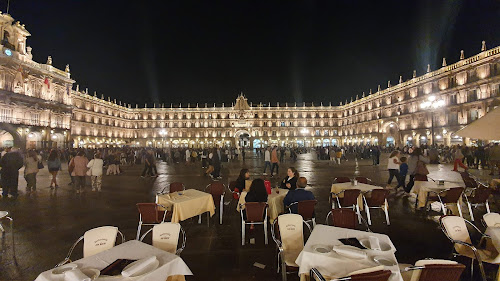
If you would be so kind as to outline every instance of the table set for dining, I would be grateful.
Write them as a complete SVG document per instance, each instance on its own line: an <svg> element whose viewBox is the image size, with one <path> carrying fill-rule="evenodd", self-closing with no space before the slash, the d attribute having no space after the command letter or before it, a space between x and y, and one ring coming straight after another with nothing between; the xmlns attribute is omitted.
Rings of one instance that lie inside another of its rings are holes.
<svg viewBox="0 0 500 281"><path fill-rule="evenodd" d="M359 189L361 192L357 199L358 205L360 210L363 210L364 206L363 201L363 194L372 190L377 189L383 189L382 187L374 185L361 183L358 182L355 184L351 182L347 182L345 183L336 183L332 184L331 189L331 193L335 194L339 193L343 190L354 189ZM342 192L339 196L341 199L343 196Z"/></svg>
<svg viewBox="0 0 500 281"><path fill-rule="evenodd" d="M193 275L190 269L180 257L136 240L131 240L105 251L81 259L41 273L34 281L60 281L83 280L87 281L96 280L100 280L104 281L108 280L163 281L180 281L185 280L184 275ZM103 275L101 272L110 265L121 260L136 260L135 264L131 263L121 271L111 275Z"/></svg>
<svg viewBox="0 0 500 281"><path fill-rule="evenodd" d="M288 192L288 189L276 188L272 190L271 194L268 194L268 201L267 199L268 207L268 215L271 222L275 220L279 215L285 212L284 207L285 207L283 201ZM239 207L245 203L245 198L248 192L243 191L240 195L236 209L239 213L241 207Z"/></svg>
<svg viewBox="0 0 500 281"><path fill-rule="evenodd" d="M156 203L166 207L168 211L172 211L172 222L179 222L202 214L208 212L212 217L215 213L215 207L212 195L208 193L194 189L188 189L183 191L157 195L156 199Z"/></svg>
<svg viewBox="0 0 500 281"><path fill-rule="evenodd" d="M390 239L387 235L324 225L316 225L305 245L304 248L295 261L299 268L299 273L302 280L307 280L311 268L316 268L324 276L331 278L339 278L344 277L355 271L369 268L378 267L393 271L389 280L394 281L402 280L397 261L395 255L396 249ZM360 241L358 247L351 246L357 244L355 240ZM344 243L340 241L348 241L351 243Z"/></svg>

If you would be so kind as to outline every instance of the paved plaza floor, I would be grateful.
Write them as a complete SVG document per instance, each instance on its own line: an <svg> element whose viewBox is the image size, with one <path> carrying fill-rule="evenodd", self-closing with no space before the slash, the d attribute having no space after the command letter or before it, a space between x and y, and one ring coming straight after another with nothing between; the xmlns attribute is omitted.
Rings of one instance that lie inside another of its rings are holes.
<svg viewBox="0 0 500 281"><path fill-rule="evenodd" d="M25 195L25 179L20 177L20 196L16 201L9 199L0 201L0 209L9 211L15 222L17 264L13 262L9 234L3 236L0 246L0 280L33 280L42 272L53 267L65 257L70 247L86 230L103 225L117 226L128 240L135 238L139 216L135 204L139 202L154 202L155 193L173 181L185 182L185 188L203 190L212 180L204 175L200 162L193 165L158 163L159 178L140 178L141 166L123 167L123 174L116 176L103 176L103 192L99 194L88 191L80 195L74 193L68 184L70 180L65 166L58 177L60 188L54 192L48 188L50 180L46 169L37 174L38 186L36 194ZM281 276L276 274L276 248L272 239L265 246L262 229L257 226L255 231L248 235L255 238L255 244L241 245L241 231L240 216L233 205L224 207L224 225L219 225L217 216L212 217L208 228L205 215L202 224L198 224L196 219L185 221L181 223L187 234L186 247L181 256L194 274L189 280L279 280ZM373 222L372 231L388 234L397 248L396 257L400 263L412 263L421 258L449 258L452 246L441 231L434 217L440 214L434 212L426 213L415 209L413 202L409 202L406 196L392 193L389 201L391 226L386 226L383 214L376 211L372 212ZM330 208L328 198L332 180L339 176L353 176L357 169L361 176L368 177L383 187L389 175L386 169L387 155L383 155L379 166L371 166L371 160L358 160L350 159L339 166L328 161L317 161L314 153L300 154L296 163L285 162L280 165L279 176L272 179L273 186L284 177L288 166L295 166L303 177L307 178L312 191L319 202L316 210L317 222L322 224ZM253 177L262 177L263 159L250 154L249 160L224 163L222 171L223 182L227 184L229 178L234 180L242 167L249 168ZM451 171L451 165L429 165L430 171L448 179L459 179L460 175ZM489 180L488 171L475 171L475 174L485 180ZM81 247L74 250L73 260L81 258L82 251ZM490 208L498 213L498 194ZM480 217L485 210L479 209L475 217ZM255 262L265 265L263 269L254 266ZM299 280L296 276L290 275L289 280ZM464 210L465 218L469 218L468 212ZM226 200L231 199L227 193Z"/></svg>

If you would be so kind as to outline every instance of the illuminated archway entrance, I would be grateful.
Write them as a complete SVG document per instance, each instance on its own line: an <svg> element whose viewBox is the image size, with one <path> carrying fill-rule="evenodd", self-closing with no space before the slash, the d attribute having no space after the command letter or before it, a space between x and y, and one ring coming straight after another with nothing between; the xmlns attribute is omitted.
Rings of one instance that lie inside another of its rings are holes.
<svg viewBox="0 0 500 281"><path fill-rule="evenodd" d="M251 136L250 132L246 130L238 130L237 132L236 130L234 137L235 137L235 141L236 147L240 148L243 147L249 148L252 147Z"/></svg>

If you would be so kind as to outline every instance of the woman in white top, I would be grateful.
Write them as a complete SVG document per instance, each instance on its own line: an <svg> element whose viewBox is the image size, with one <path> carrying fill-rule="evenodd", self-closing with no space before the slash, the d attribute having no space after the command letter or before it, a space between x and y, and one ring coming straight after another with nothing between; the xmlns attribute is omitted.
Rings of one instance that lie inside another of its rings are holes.
<svg viewBox="0 0 500 281"><path fill-rule="evenodd" d="M393 178L395 177L397 182L399 182L399 164L400 166L399 155L400 155L399 151L395 150L390 155L388 160L388 164L389 178L387 184L388 188L392 182Z"/></svg>
<svg viewBox="0 0 500 281"><path fill-rule="evenodd" d="M97 191L100 192L101 190L102 183L103 165L103 161L100 153L98 152L94 155L94 159L91 160L87 165L87 167L91 170L89 170L91 178L92 187L93 191Z"/></svg>

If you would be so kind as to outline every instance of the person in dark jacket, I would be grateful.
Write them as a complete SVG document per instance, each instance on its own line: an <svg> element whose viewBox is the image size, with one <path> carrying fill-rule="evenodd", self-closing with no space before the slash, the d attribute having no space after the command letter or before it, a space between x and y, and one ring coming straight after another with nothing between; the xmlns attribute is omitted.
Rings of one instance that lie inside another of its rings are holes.
<svg viewBox="0 0 500 281"><path fill-rule="evenodd" d="M217 148L214 148L213 150L212 163L214 170L212 173L213 178L216 179L220 179L221 164L221 160L219 152Z"/></svg>
<svg viewBox="0 0 500 281"><path fill-rule="evenodd" d="M292 190L296 188L297 182L299 175L298 171L293 167L289 167L287 171L287 175L282 181L280 185L280 188L284 189L288 189Z"/></svg>
<svg viewBox="0 0 500 281"><path fill-rule="evenodd" d="M0 160L0 167L2 168L0 172L1 180L1 185L3 190L2 194L4 198L7 198L9 194L13 196L15 200L18 196L18 186L19 170L23 165L23 159L21 155L16 148L12 148L10 152L6 153Z"/></svg>
<svg viewBox="0 0 500 281"><path fill-rule="evenodd" d="M258 178L258 179L253 180L251 186L250 185L250 190L247 194L245 198L245 202L267 202L268 196L268 194L263 179Z"/></svg>
<svg viewBox="0 0 500 281"><path fill-rule="evenodd" d="M285 197L283 201L285 208L296 202L298 202L308 200L315 200L315 198L311 191L305 190L305 188L307 185L307 179L304 177L299 177L296 184L297 188L295 189L290 190ZM291 208L292 213L298 214L298 208L297 204L294 204Z"/></svg>

